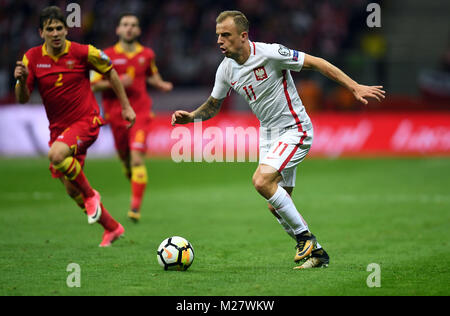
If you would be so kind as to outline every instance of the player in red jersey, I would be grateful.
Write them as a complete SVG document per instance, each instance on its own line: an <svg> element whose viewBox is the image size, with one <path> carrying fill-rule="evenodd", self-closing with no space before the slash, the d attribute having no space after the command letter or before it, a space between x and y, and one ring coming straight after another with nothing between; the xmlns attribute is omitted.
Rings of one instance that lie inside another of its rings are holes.
<svg viewBox="0 0 450 316"><path fill-rule="evenodd" d="M113 68L109 57L101 51L90 45L83 45L66 40L68 30L63 12L57 7L53 6L45 8L41 13L39 31L40 35L44 40L44 44L30 49L24 55L22 61L17 62L14 75L17 80L15 91L17 100L21 103L27 103L35 84L42 98L50 125L50 136L48 157L50 161L50 170L54 178L59 178L65 186L67 192L86 213L90 224L99 222L105 230L100 246L108 246L125 232L122 225L113 219L101 202L100 194L91 187L83 171L84 162L87 150L95 141L98 136L100 126L104 123L99 114L99 108L90 87L89 70L94 69L102 73L110 82L120 101L123 118L131 125L135 122L135 114L129 103L122 85L116 72Z"/></svg>
<svg viewBox="0 0 450 316"><path fill-rule="evenodd" d="M126 123L121 116L118 105L119 101L111 89L110 81L105 80L98 72L92 79L92 90L97 91L102 91L102 97L106 120L110 123L114 138L117 151L124 166L126 175L131 183L131 203L128 217L136 222L140 219L140 210L147 182L147 172L145 164L146 141L152 116L151 111L152 101L147 92L147 83L164 92L172 91L172 83L163 80L159 73L155 63L155 54L152 49L142 46L137 40L141 32L138 18L135 14L123 13L119 19L116 33L119 38L119 42L113 46L105 49L105 53L110 57L115 68L120 76L131 104L137 115L136 122L132 128L126 129Z"/></svg>

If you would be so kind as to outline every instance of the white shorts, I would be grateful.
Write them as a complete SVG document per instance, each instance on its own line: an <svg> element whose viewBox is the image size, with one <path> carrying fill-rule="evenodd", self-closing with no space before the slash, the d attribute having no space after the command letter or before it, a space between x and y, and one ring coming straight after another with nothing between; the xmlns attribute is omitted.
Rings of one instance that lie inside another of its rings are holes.
<svg viewBox="0 0 450 316"><path fill-rule="evenodd" d="M260 159L259 164L269 165L279 171L283 178L279 184L284 187L295 187L296 173L296 166L305 158L311 147L313 140L313 128L307 129L309 130L299 132L297 128L293 128L287 129L280 133L270 133L266 130L262 128L260 130L260 140L259 155Z"/></svg>

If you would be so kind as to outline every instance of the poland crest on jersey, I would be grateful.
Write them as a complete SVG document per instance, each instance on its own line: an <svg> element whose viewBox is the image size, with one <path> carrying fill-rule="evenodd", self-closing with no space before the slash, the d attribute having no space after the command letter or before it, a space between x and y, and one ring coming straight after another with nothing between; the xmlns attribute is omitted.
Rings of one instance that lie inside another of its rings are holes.
<svg viewBox="0 0 450 316"><path fill-rule="evenodd" d="M254 72L255 76L258 81L261 81L268 78L267 73L264 67L264 66L256 68L255 67Z"/></svg>

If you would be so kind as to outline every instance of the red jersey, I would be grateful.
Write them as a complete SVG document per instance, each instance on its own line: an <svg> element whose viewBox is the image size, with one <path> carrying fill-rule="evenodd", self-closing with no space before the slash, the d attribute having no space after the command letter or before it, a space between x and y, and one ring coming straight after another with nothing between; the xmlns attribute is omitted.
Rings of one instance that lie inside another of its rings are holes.
<svg viewBox="0 0 450 316"><path fill-rule="evenodd" d="M152 49L143 46L138 43L136 45L136 51L132 53L128 53L124 51L119 42L117 44L104 50L106 54L110 57L113 65L119 76L127 74L133 79L133 83L126 89L127 96L133 108L137 115L141 113L146 114L150 114L152 101L147 91L147 78L158 72L155 62L155 54ZM119 117L121 111L121 107L116 95L111 89L102 92L103 107L107 115L106 116L107 120L111 116ZM97 73L92 80L94 82L102 78Z"/></svg>
<svg viewBox="0 0 450 316"><path fill-rule="evenodd" d="M34 47L27 51L23 58L23 63L29 69L29 74L27 80L27 86L31 93L36 83L42 99L50 125L50 129L55 128L64 128L85 117L94 116L99 114L99 108L90 86L89 73L91 69L103 73L108 72L112 67L110 58L101 51L90 45L84 45L74 42L66 41L66 47L64 51L57 56L52 56L47 52L45 44L40 46Z"/></svg>

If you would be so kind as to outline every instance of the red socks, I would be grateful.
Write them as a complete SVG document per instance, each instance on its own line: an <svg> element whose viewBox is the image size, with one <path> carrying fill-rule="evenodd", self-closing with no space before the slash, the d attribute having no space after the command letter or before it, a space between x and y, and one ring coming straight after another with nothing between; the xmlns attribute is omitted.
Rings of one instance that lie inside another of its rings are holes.
<svg viewBox="0 0 450 316"><path fill-rule="evenodd" d="M94 192L87 179L78 160L71 156L66 158L58 165L54 165L54 168L59 171L82 193L85 198L93 196Z"/></svg>
<svg viewBox="0 0 450 316"><path fill-rule="evenodd" d="M140 166L135 166L131 168L131 189L132 193L131 202L131 210L140 210L140 209L145 191L148 180L147 174L147 170L145 164Z"/></svg>
<svg viewBox="0 0 450 316"><path fill-rule="evenodd" d="M103 205L103 203L101 203L102 214L98 222L102 225L105 230L112 231L116 230L119 224L109 213Z"/></svg>

